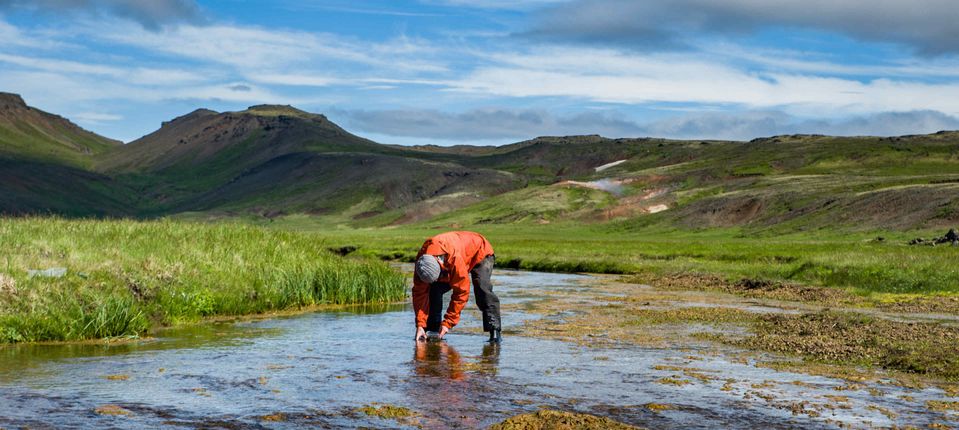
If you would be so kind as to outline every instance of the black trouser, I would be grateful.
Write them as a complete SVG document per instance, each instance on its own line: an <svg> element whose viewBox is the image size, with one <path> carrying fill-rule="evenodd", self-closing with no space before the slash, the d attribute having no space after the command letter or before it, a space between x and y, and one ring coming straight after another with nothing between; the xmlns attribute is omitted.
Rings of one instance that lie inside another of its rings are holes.
<svg viewBox="0 0 959 430"><path fill-rule="evenodd" d="M495 256L489 255L472 269L470 273L475 300L477 305L483 316L483 329L487 332L501 329L500 314L500 301L493 291L491 276L495 260ZM428 331L439 331L444 312L443 296L453 288L446 282L436 282L430 285L429 294L429 312L426 329Z"/></svg>

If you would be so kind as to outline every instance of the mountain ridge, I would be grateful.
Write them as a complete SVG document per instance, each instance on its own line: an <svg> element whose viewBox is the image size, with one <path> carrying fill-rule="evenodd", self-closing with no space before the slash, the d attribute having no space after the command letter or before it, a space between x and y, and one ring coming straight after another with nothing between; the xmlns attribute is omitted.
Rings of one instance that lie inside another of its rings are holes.
<svg viewBox="0 0 959 430"><path fill-rule="evenodd" d="M773 136L746 141L607 138L598 135L544 136L498 147L455 146L451 147L385 145L354 135L320 114L310 113L288 105L256 105L240 111L220 112L201 108L162 123L156 131L125 145L106 140L98 147L43 158L25 149L24 143L0 137L0 160L7 168L0 176L0 212L149 217L197 213L212 216L261 216L269 218L301 214L339 225L370 226L421 223L455 226L482 223L621 222L637 226L659 223L683 227L814 228L837 223L852 228L913 228L959 222L959 132L945 131L927 135L883 137L840 137L808 134ZM6 111L0 130L39 130L65 119L30 108L17 95L0 95L0 110ZM72 142L53 133L34 133L50 146L69 148Z"/></svg>

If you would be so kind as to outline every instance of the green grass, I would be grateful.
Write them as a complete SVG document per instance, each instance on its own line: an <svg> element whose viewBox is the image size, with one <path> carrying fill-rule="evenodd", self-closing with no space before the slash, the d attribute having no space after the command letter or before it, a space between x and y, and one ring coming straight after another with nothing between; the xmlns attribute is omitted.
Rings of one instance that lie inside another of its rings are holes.
<svg viewBox="0 0 959 430"><path fill-rule="evenodd" d="M167 221L147 222L125 221L71 221L54 218L0 219L0 271L7 280L6 288L0 286L0 342L79 340L141 334L151 328L198 320L208 316L249 314L319 305L396 302L406 296L406 282L402 275L382 262L335 256L326 251L326 242L315 234L273 231L233 224L206 225ZM66 267L69 273L63 278L29 278L27 270Z"/></svg>
<svg viewBox="0 0 959 430"><path fill-rule="evenodd" d="M730 229L683 230L659 227L640 227L628 221L609 224L576 224L570 223L507 225L475 225L458 227L480 232L490 240L496 252L498 266L528 270L664 275L681 274L718 275L732 281L747 279L796 282L809 285L848 288L862 294L944 294L959 293L959 272L954 266L959 248L945 246L931 247L906 246L906 242L913 237L940 235L942 231L896 232L850 232L834 230L784 233L773 231ZM277 219L269 224L275 229L307 231L322 228L329 243L339 246L351 245L359 247L358 253L379 258L411 261L423 240L450 227L410 226L380 229L327 228L311 224L308 218ZM873 241L879 235L886 237L884 242Z"/></svg>

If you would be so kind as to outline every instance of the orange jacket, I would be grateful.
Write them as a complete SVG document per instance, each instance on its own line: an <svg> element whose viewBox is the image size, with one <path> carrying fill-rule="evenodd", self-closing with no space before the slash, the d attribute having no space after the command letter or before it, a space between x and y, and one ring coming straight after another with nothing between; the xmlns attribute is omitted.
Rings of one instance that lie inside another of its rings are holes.
<svg viewBox="0 0 959 430"><path fill-rule="evenodd" d="M454 231L437 235L425 241L421 249L417 255L417 259L424 254L437 255L447 254L441 269L442 273L437 282L448 282L452 288L451 300L442 324L448 328L454 327L459 321L461 312L469 299L470 271L485 258L494 253L492 246L483 236L475 232L461 231ZM429 309L429 284L421 280L414 274L412 298L417 327L426 327Z"/></svg>

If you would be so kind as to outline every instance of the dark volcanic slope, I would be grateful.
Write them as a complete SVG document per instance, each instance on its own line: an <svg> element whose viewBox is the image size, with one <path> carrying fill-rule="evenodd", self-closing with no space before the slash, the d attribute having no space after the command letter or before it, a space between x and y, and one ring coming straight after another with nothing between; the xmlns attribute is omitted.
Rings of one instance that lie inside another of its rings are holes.
<svg viewBox="0 0 959 430"><path fill-rule="evenodd" d="M301 152L278 157L245 172L228 183L185 203L181 209L188 210L233 209L251 208L264 213L302 212L317 214L334 214L362 205L362 210L355 211L356 217L368 217L393 211L398 218L403 209L418 202L456 193L478 193L495 194L524 186L526 181L515 175L484 169L473 169L450 163L441 163L391 155L360 153L321 153Z"/></svg>
<svg viewBox="0 0 959 430"><path fill-rule="evenodd" d="M116 216L135 215L130 205L131 197L129 189L106 176L69 166L26 160L14 160L0 158L0 215L56 214L70 216Z"/></svg>
<svg viewBox="0 0 959 430"><path fill-rule="evenodd" d="M199 166L218 163L230 168L239 169L261 163L278 156L300 151L376 151L380 145L347 132L321 115L307 113L288 106L261 105L252 107L245 111L220 113L202 109L164 123L159 130L133 142L105 157L99 166L101 170L112 172L148 172L179 171Z"/></svg>
<svg viewBox="0 0 959 430"><path fill-rule="evenodd" d="M512 174L474 167L465 167L455 162L456 156L430 153L382 145L350 134L323 116L304 112L288 106L262 105L239 112L218 113L207 110L199 110L166 123L157 131L104 156L98 166L99 171L110 174L138 189L140 210L152 214L188 211L225 211L339 213L363 201L367 215L394 211L400 217L402 207L424 200L468 189L476 195L490 195L525 185L525 181Z"/></svg>

